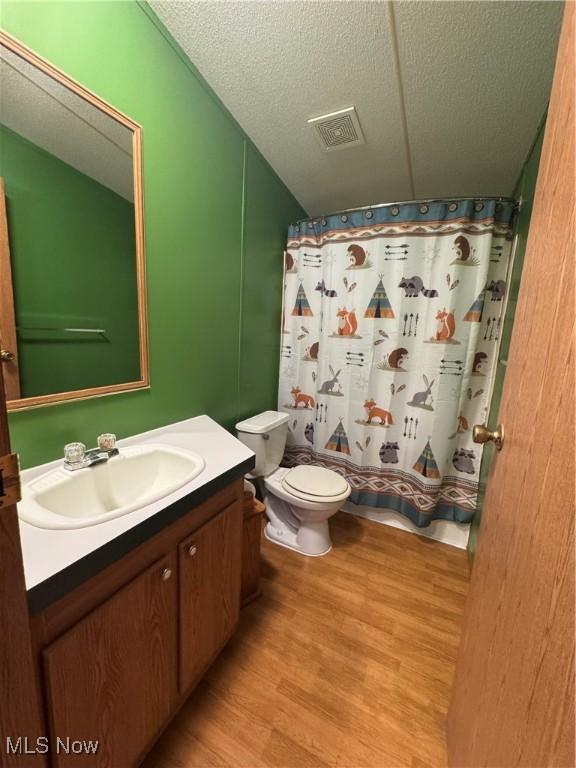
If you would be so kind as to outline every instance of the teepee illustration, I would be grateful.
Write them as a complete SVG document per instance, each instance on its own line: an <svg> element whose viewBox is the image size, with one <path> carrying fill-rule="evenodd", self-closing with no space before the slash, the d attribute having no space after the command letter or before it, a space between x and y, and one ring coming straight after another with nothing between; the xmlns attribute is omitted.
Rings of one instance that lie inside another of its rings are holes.
<svg viewBox="0 0 576 768"><path fill-rule="evenodd" d="M382 276L381 274L378 284L366 311L364 316L367 318L386 318L393 319L395 316L390 303L388 299L387 294L382 281Z"/></svg>
<svg viewBox="0 0 576 768"><path fill-rule="evenodd" d="M485 295L485 291L482 291L477 297L472 305L468 311L463 318L464 321L473 322L480 322L482 318L483 308L484 310Z"/></svg>
<svg viewBox="0 0 576 768"><path fill-rule="evenodd" d="M440 479L440 474L430 445L430 441L428 440L425 447L420 456L417 462L413 465L413 469L425 477L433 479Z"/></svg>
<svg viewBox="0 0 576 768"><path fill-rule="evenodd" d="M350 452L347 435L342 424L342 419L340 419L338 424L332 435L326 444L325 449L350 455Z"/></svg>
<svg viewBox="0 0 576 768"><path fill-rule="evenodd" d="M302 283L300 283L294 307L292 311L292 316L312 316L313 314L307 299Z"/></svg>

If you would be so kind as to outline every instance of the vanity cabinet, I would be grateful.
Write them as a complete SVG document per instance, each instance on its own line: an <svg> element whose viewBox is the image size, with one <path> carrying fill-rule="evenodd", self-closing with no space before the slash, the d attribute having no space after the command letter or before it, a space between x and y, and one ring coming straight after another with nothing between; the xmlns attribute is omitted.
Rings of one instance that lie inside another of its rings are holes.
<svg viewBox="0 0 576 768"><path fill-rule="evenodd" d="M92 768L129 768L138 764L234 631L238 621L240 604L242 535L242 480L237 480L182 515L65 596L32 617L32 634L45 705L45 726L51 746L51 767L88 765ZM65 741L69 736L71 740L99 740L98 750L94 755L55 753L57 738Z"/></svg>
<svg viewBox="0 0 576 768"><path fill-rule="evenodd" d="M52 738L99 741L96 765L127 766L135 764L150 740L170 715L177 698L177 583L175 558L174 554L159 560L42 652ZM78 765L78 756L59 749L53 760L55 766Z"/></svg>
<svg viewBox="0 0 576 768"><path fill-rule="evenodd" d="M227 507L213 519L181 543L179 549L180 601L180 689L183 693L196 683L209 664L230 637L237 623L240 605L242 517Z"/></svg>

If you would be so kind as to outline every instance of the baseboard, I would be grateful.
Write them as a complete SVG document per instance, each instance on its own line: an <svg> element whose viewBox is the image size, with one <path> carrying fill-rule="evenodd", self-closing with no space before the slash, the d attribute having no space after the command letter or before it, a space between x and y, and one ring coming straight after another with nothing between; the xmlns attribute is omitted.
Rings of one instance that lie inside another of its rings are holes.
<svg viewBox="0 0 576 768"><path fill-rule="evenodd" d="M347 501L343 507L343 511L361 517L368 519L425 537L430 538L461 549L466 549L469 535L470 525L443 520L435 520L426 528L419 528L411 523L407 518L394 511L353 504Z"/></svg>

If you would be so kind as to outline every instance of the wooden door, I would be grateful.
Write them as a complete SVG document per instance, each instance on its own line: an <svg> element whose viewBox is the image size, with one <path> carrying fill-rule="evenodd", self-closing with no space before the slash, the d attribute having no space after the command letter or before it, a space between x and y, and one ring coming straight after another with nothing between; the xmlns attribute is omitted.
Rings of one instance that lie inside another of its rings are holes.
<svg viewBox="0 0 576 768"><path fill-rule="evenodd" d="M0 177L0 364L2 365L6 399L11 400L19 399L21 395L18 358L17 335L16 326L11 262L8 229L7 211L4 184L4 180Z"/></svg>
<svg viewBox="0 0 576 768"><path fill-rule="evenodd" d="M176 553L158 561L43 651L46 695L50 720L51 750L54 767L86 765L92 768L128 768L136 766L171 714L177 698L177 596ZM67 738L77 742L99 742L95 753L89 746L79 747L76 755L61 749L55 755L58 737L67 745Z"/></svg>
<svg viewBox="0 0 576 768"><path fill-rule="evenodd" d="M39 739L44 736L41 725L40 691L33 661L30 626L16 504L19 499L19 480L18 465L11 453L2 371L0 366L0 738L0 766L21 767L45 765L45 758L40 752L34 756L25 752L40 747Z"/></svg>
<svg viewBox="0 0 576 768"><path fill-rule="evenodd" d="M458 768L525 766L529 768L574 768L574 755L574 348L575 322L574 309L575 225L574 180L574 45L575 5L567 2L565 13L519 298L499 419L506 431L502 452L494 456L483 514L448 722L449 765Z"/></svg>
<svg viewBox="0 0 576 768"><path fill-rule="evenodd" d="M242 509L240 501L236 501L179 545L180 600L180 689L183 694L196 683L210 663L232 634L238 621L240 604L242 533Z"/></svg>

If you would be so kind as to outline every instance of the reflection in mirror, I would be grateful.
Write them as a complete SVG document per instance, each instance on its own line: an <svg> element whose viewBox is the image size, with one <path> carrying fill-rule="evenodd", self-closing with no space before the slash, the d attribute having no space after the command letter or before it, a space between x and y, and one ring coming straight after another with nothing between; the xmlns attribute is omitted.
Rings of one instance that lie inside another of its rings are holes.
<svg viewBox="0 0 576 768"><path fill-rule="evenodd" d="M0 331L2 364L9 407L20 407L147 386L142 249L139 159L139 127L30 53L5 37L0 50Z"/></svg>

